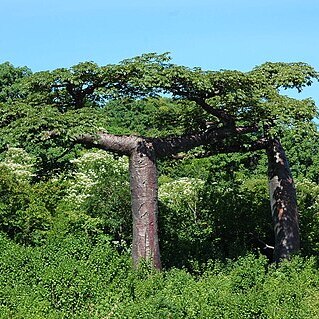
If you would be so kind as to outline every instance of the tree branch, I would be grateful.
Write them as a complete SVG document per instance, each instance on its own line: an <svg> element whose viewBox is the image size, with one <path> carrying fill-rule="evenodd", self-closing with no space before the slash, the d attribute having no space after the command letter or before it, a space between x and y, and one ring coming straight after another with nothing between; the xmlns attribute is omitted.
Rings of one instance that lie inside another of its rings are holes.
<svg viewBox="0 0 319 319"><path fill-rule="evenodd" d="M228 127L235 126L235 119L229 114L223 110L214 108L212 106L205 102L205 99L203 99L196 97L189 97L189 99L195 102L207 112L210 114L215 116L220 119L223 124Z"/></svg>
<svg viewBox="0 0 319 319"><path fill-rule="evenodd" d="M268 142L269 141L265 138L258 139L260 140L255 141L248 145L244 145L239 143L240 142L229 145L226 145L222 142L218 142L214 144L212 144L212 149L195 154L190 155L188 154L182 153L174 154L173 153L172 158L176 160L187 158L203 158L219 154L230 153L238 153L251 152L259 150L266 149Z"/></svg>
<svg viewBox="0 0 319 319"><path fill-rule="evenodd" d="M152 139L154 149L157 157L163 157L172 155L180 152L187 151L199 146L219 143L221 139L231 136L234 136L254 132L258 130L257 126L248 126L250 127L224 128L210 129L205 132L196 134L186 135L176 137L162 138L156 138Z"/></svg>
<svg viewBox="0 0 319 319"><path fill-rule="evenodd" d="M84 134L79 136L75 138L74 142L82 144L87 147L92 147L114 152L121 155L130 155L135 148L136 150L138 143L143 139L136 136L121 136L105 133L100 132L94 135Z"/></svg>
<svg viewBox="0 0 319 319"><path fill-rule="evenodd" d="M74 139L74 143L80 143L87 147L93 147L117 153L123 155L129 155L144 143L146 143L154 149L156 157L164 157L179 153L180 152L188 151L196 147L204 145L223 145L221 140L227 137L240 135L258 131L258 126L247 126L249 127L225 128L211 128L204 132L196 134L192 134L162 138L151 138L140 136L120 136L101 132L94 135L84 134L79 136Z"/></svg>
<svg viewBox="0 0 319 319"><path fill-rule="evenodd" d="M212 149L202 153L195 156L197 158L202 158L218 154L227 153L238 153L251 152L259 150L266 149L268 144L268 139L264 138L262 138L256 141L255 141L248 145L241 144L240 142L229 145L225 145L225 144L221 142L215 143L217 144L212 145Z"/></svg>

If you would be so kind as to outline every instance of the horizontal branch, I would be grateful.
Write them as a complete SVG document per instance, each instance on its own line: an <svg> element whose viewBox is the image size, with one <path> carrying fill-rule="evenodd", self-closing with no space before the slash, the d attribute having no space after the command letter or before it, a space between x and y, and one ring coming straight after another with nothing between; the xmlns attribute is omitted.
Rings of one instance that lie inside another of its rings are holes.
<svg viewBox="0 0 319 319"><path fill-rule="evenodd" d="M84 145L84 146L92 148L93 147L109 151L114 152L121 155L130 155L134 149L136 149L137 145L141 138L136 136L124 136L126 135L121 136L112 134L104 133L98 133L94 135L84 134L79 136L75 139L75 143L79 143Z"/></svg>
<svg viewBox="0 0 319 319"><path fill-rule="evenodd" d="M240 153L251 152L261 150L266 148L268 144L268 140L266 138L262 138L262 139L255 141L248 145L244 145L240 142L231 144L230 145L226 145L222 142L218 142L211 145L212 149L200 152L201 153L193 154L179 153L175 155L172 156L172 158L177 160L187 158L203 158L216 155L218 154L231 153Z"/></svg>
<svg viewBox="0 0 319 319"><path fill-rule="evenodd" d="M258 128L255 126L251 126L247 127L225 128L210 129L205 132L196 134L186 135L176 137L162 138L157 138L153 139L153 146L157 157L163 157L168 156L182 152L188 151L198 146L214 144L219 143L223 139L227 137L240 135L253 132L256 132Z"/></svg>
<svg viewBox="0 0 319 319"><path fill-rule="evenodd" d="M257 131L257 126L247 126L249 127L225 128L211 128L206 131L201 133L163 138L153 138L138 136L122 136L105 133L98 133L94 135L86 134L81 135L74 139L74 143L78 143L82 144L86 147L93 147L117 153L123 155L129 155L143 145L147 147L151 147L155 152L156 157L164 157L183 152L188 151L196 147L204 145L216 145L220 142L223 146L222 140L227 137L240 135Z"/></svg>
<svg viewBox="0 0 319 319"><path fill-rule="evenodd" d="M249 144L243 144L239 142L234 144L226 145L223 143L219 142L213 145L212 144L212 149L202 153L195 156L197 158L202 158L218 154L229 153L240 153L251 152L261 150L266 148L268 144L268 139L264 138L262 138Z"/></svg>

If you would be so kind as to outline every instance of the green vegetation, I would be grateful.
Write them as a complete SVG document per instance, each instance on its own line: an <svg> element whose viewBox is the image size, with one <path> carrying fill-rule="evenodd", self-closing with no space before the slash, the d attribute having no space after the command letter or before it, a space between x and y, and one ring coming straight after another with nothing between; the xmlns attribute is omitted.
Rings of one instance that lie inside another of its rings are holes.
<svg viewBox="0 0 319 319"><path fill-rule="evenodd" d="M319 272L313 259L294 258L291 262L284 262L279 268L267 266L267 260L250 255L240 258L235 262L230 261L223 263L212 261L202 268L200 275L191 274L188 270L175 268L162 272L155 271L143 264L138 270L133 270L130 254L116 252L108 238L100 236L93 243L85 236L68 235L61 237L50 237L44 245L35 248L19 246L1 235L0 288L0 318L42 318L197 318L276 318L280 319L297 318L318 318L319 314Z"/></svg>
<svg viewBox="0 0 319 319"><path fill-rule="evenodd" d="M16 68L7 62L0 66L0 318L28 319L49 318L233 318L307 319L319 318L319 158L318 135L315 123L316 109L312 100L295 100L279 94L279 88L295 88L300 90L318 76L312 68L304 64L265 64L247 73L234 71L204 72L198 69L191 70L169 64L166 56L146 55L120 64L102 67L86 62L70 68L32 74L28 68ZM232 135L219 140L215 144L203 143L192 148L157 158L158 180L158 218L162 271L155 270L149 260L143 260L134 268L132 260L133 221L131 211L130 160L124 152L106 152L96 139L90 146L78 143L77 137L87 133L96 138L105 134L146 136L153 143L174 137L189 136L227 127L234 117L239 127L256 125L257 129L244 135ZM257 237L272 246L275 242L269 199L267 175L267 156L264 149L250 150L259 139L279 137L289 159L297 191L301 244L299 254L278 264L271 264L252 240ZM219 110L215 115L200 107L191 93L199 97L208 93L209 106ZM229 151L233 146L240 146L239 152Z"/></svg>

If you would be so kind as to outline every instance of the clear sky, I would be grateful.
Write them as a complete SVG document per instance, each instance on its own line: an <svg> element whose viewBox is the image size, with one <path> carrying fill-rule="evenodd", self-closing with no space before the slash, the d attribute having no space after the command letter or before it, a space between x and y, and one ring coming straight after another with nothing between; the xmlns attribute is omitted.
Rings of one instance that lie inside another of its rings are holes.
<svg viewBox="0 0 319 319"><path fill-rule="evenodd" d="M196 66L211 70L232 69L246 71L266 61L307 62L319 70L319 0L85 0L0 0L1 17L0 22L0 62L9 61L16 66L28 66L34 71L44 70L70 66L82 61L94 61L101 65L120 61L143 53L154 52L161 53L170 51L174 63L181 64L191 67ZM301 97L313 97L319 106L319 84L305 91Z"/></svg>

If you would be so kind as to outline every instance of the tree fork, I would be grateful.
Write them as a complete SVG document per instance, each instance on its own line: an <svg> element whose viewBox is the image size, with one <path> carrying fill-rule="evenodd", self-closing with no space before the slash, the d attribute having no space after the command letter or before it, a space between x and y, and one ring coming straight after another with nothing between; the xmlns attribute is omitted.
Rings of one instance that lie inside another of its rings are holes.
<svg viewBox="0 0 319 319"><path fill-rule="evenodd" d="M296 194L293 180L288 161L281 143L276 139L271 139L268 144L267 150L268 162L268 171L269 185L271 209L274 226L275 238L274 261L279 262L283 259L289 258L294 253L298 252L300 248L300 241L298 217Z"/></svg>
<svg viewBox="0 0 319 319"><path fill-rule="evenodd" d="M142 259L150 260L156 269L161 269L161 265L158 234L158 225L157 221L158 211L158 189L156 163L156 158L168 156L183 151L187 151L200 145L219 144L220 140L235 135L239 135L254 132L258 129L254 126L249 127L225 128L219 128L197 134L193 134L164 138L148 138L137 136L121 136L105 133L97 133L96 135L84 134L75 138L74 143L80 143L90 148L93 147L129 156L130 168L130 183L133 221L133 237L132 254L134 265L138 265L139 261Z"/></svg>

